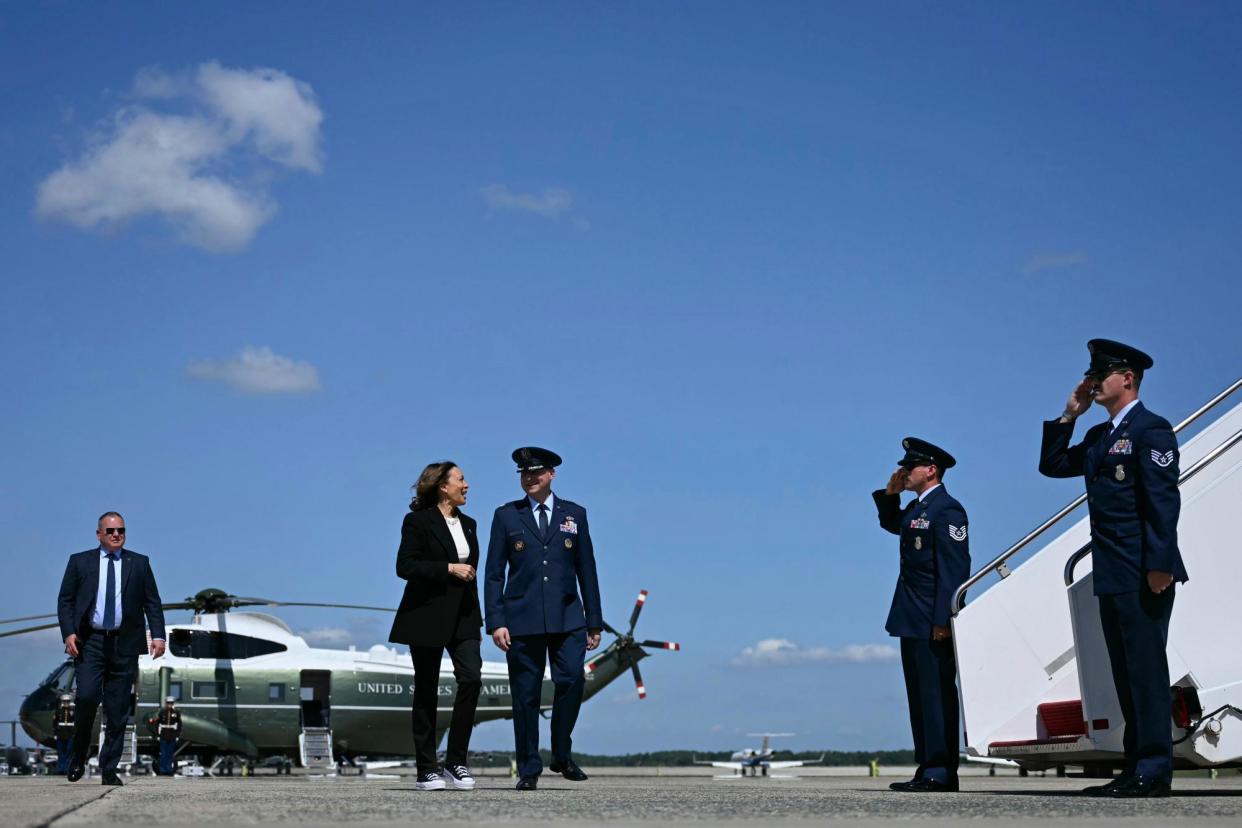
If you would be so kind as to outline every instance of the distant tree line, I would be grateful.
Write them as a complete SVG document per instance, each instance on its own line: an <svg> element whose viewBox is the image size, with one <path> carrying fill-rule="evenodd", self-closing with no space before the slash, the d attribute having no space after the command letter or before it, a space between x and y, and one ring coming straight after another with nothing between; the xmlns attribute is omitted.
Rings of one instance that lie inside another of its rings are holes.
<svg viewBox="0 0 1242 828"><path fill-rule="evenodd" d="M666 750L619 755L589 754L575 752L574 759L583 766L642 767L677 767L694 765L694 760L707 761L729 761L733 751ZM774 760L816 760L824 753L823 766L865 766L875 759L882 765L916 765L913 750L880 750L876 751L777 751ZM482 752L472 754L471 763L483 767L508 766L511 754L501 752L491 753ZM552 760L549 751L541 751L545 766Z"/></svg>

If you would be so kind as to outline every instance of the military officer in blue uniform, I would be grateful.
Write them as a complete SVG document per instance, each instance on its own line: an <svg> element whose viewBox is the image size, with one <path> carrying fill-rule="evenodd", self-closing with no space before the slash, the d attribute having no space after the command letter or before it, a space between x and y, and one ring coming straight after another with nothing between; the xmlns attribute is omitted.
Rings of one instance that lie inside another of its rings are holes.
<svg viewBox="0 0 1242 828"><path fill-rule="evenodd" d="M1088 342L1091 359L1083 380L1074 388L1060 417L1044 423L1039 471L1048 477L1085 477L1091 526L1093 582L1117 694L1125 722L1124 745L1126 768L1112 783L1084 789L1088 795L1122 797L1169 796L1172 772L1170 685L1166 653L1167 634L1177 583L1189 580L1178 549L1177 526L1180 509L1178 445L1169 422L1146 409L1138 399L1139 385L1154 360L1136 348L1104 338ZM1095 402L1107 410L1109 419L1090 428L1078 445L1070 446L1075 421Z"/></svg>
<svg viewBox="0 0 1242 828"><path fill-rule="evenodd" d="M955 656L950 627L952 596L970 574L968 519L963 506L947 492L942 482L945 471L957 463L951 454L934 444L909 436L901 442L906 452L885 488L872 492L882 529L900 536L900 573L886 625L889 635L900 638L900 649L918 770L912 780L890 784L891 789L904 792L953 792L958 790L959 738L959 716ZM899 501L904 489L917 495L904 509Z"/></svg>
<svg viewBox="0 0 1242 828"><path fill-rule="evenodd" d="M526 446L513 451L525 497L498 507L493 518L485 568L484 588L487 632L508 658L518 772L517 790L535 790L543 767L539 752L539 711L544 667L550 656L554 694L551 718L552 762L548 768L575 782L588 777L571 759L571 735L584 694L584 653L599 646L603 620L595 561L585 508L552 494L551 485L561 458L550 450Z"/></svg>

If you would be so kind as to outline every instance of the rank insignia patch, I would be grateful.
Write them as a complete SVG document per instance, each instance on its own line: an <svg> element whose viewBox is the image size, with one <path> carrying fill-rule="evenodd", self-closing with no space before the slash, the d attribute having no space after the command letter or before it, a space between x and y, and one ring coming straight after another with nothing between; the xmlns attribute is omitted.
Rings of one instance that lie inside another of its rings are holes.
<svg viewBox="0 0 1242 828"><path fill-rule="evenodd" d="M948 528L950 537L954 540L960 542L965 540L967 536L967 526L956 527L950 524Z"/></svg>
<svg viewBox="0 0 1242 828"><path fill-rule="evenodd" d="M1154 449L1151 452L1151 458L1154 463L1162 468L1167 467L1173 463L1175 459L1175 453L1173 449L1163 454Z"/></svg>

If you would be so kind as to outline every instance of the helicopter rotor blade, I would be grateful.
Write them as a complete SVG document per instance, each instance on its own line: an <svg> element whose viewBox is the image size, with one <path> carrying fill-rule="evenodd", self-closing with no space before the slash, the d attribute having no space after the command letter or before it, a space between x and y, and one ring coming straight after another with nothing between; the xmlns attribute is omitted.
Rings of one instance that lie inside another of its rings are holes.
<svg viewBox="0 0 1242 828"><path fill-rule="evenodd" d="M674 651L679 651L681 648L680 644L675 642L666 642L646 640L645 641L637 642L639 646L649 647Z"/></svg>
<svg viewBox="0 0 1242 828"><path fill-rule="evenodd" d="M4 620L0 620L0 625L29 621L40 620L59 617L57 613L50 613L52 614L36 615L8 619Z"/></svg>
<svg viewBox="0 0 1242 828"><path fill-rule="evenodd" d="M37 631L59 627L59 622L55 622L11 631L7 631L0 633L0 637L8 637Z"/></svg>
<svg viewBox="0 0 1242 828"><path fill-rule="evenodd" d="M632 661L630 665L635 682L639 698L641 699L645 699L647 694L639 668L637 661Z"/></svg>
<svg viewBox="0 0 1242 828"><path fill-rule="evenodd" d="M627 634L632 636L637 621L647 598L648 592L645 588L639 592L636 603L631 615L629 625L629 630Z"/></svg>
<svg viewBox="0 0 1242 828"><path fill-rule="evenodd" d="M264 599L242 598L236 598L233 606L254 606L252 605L283 607L302 607L335 608L365 610L383 612L396 612L395 608L385 607L331 603L307 602L293 602L271 601Z"/></svg>
<svg viewBox="0 0 1242 828"><path fill-rule="evenodd" d="M618 631L605 621L603 623L603 628L612 635L620 637L621 634Z"/></svg>

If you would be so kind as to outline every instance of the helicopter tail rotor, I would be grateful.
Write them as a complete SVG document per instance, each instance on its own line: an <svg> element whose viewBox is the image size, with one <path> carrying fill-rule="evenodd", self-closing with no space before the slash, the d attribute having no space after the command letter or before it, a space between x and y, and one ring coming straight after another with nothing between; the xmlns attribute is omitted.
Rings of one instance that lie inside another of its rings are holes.
<svg viewBox="0 0 1242 828"><path fill-rule="evenodd" d="M593 672L615 657L618 670L629 669L634 679L637 692L640 699L646 698L647 692L638 664L639 660L649 655L643 648L647 647L671 651L679 651L681 647L679 643L650 640L636 641L634 637L634 629L647 599L648 591L644 589L640 591L630 618L629 628L626 633L620 633L605 621L602 627L617 638L604 651L586 664L586 672Z"/></svg>

